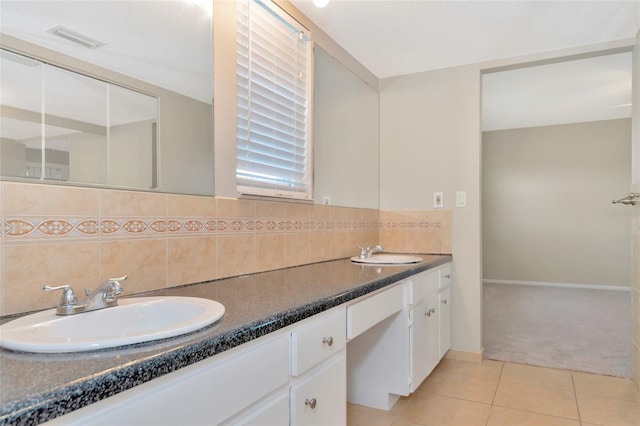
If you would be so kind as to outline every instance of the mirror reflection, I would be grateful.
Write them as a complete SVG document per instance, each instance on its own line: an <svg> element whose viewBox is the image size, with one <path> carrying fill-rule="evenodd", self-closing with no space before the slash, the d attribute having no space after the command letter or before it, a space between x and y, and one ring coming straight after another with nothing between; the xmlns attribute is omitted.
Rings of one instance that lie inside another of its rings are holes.
<svg viewBox="0 0 640 426"><path fill-rule="evenodd" d="M156 98L47 64L2 49L0 111L0 146L1 170L2 176L152 189L155 185L153 169L158 111Z"/></svg>
<svg viewBox="0 0 640 426"><path fill-rule="evenodd" d="M6 0L0 3L1 44L6 49L0 59L2 71L0 176L9 178L155 190L167 192L213 195L213 137L212 133L213 61L211 2L159 1L23 1ZM65 28L61 36L54 28Z"/></svg>
<svg viewBox="0 0 640 426"><path fill-rule="evenodd" d="M316 204L329 204L342 206L377 209L379 204L379 94L343 64L317 45L314 48L314 193Z"/></svg>

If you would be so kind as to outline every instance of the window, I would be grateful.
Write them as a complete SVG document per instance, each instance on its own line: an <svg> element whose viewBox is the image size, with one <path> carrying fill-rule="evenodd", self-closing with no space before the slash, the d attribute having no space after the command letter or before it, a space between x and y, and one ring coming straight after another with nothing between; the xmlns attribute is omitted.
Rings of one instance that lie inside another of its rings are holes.
<svg viewBox="0 0 640 426"><path fill-rule="evenodd" d="M249 0L238 2L237 43L237 159L236 173L238 192L242 194L270 196L312 200L312 154L310 132L311 43L308 31L270 1Z"/></svg>

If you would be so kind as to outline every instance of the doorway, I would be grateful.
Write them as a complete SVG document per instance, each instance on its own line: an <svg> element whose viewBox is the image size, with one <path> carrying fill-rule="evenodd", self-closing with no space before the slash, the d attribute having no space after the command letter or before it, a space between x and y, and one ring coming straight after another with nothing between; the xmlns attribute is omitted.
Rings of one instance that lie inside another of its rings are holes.
<svg viewBox="0 0 640 426"><path fill-rule="evenodd" d="M625 194L631 179L631 52L624 52L485 74L483 78L483 184L483 326L485 358L629 377L631 373L631 321L629 208L611 205L611 198Z"/></svg>

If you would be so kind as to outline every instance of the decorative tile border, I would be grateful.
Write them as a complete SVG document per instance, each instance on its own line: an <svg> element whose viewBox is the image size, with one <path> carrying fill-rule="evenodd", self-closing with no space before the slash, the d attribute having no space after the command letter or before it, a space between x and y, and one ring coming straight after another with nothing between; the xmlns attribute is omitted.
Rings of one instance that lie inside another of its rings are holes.
<svg viewBox="0 0 640 426"><path fill-rule="evenodd" d="M99 238L148 237L152 236L219 235L257 233L296 233L377 230L381 224L376 221L344 221L313 219L309 220L291 220L276 218L246 219L242 218L171 217L104 217L100 218L72 217L45 217L30 216L5 218L3 225L6 243L39 240L57 240Z"/></svg>
<svg viewBox="0 0 640 426"><path fill-rule="evenodd" d="M442 229L442 221L418 221L420 222L412 221L383 221L379 223L379 228L384 230L397 229L416 229L420 230L435 229Z"/></svg>

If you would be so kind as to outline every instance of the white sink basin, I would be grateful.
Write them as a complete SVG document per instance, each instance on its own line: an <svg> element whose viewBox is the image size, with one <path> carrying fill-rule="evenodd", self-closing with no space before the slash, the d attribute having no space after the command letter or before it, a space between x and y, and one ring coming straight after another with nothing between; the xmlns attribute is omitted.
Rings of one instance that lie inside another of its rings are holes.
<svg viewBox="0 0 640 426"><path fill-rule="evenodd" d="M352 257L351 261L359 263L372 264L401 264L420 263L423 259L422 257L413 255L395 254L382 254L375 254L370 257L362 259L358 257Z"/></svg>
<svg viewBox="0 0 640 426"><path fill-rule="evenodd" d="M119 299L119 306L67 316L57 316L54 309L40 312L19 318L0 326L0 346L9 349L29 352L50 353L79 352L120 346L156 340L176 336L200 329L215 322L224 315L225 309L223 305L213 300L191 297L141 297L141 298Z"/></svg>

